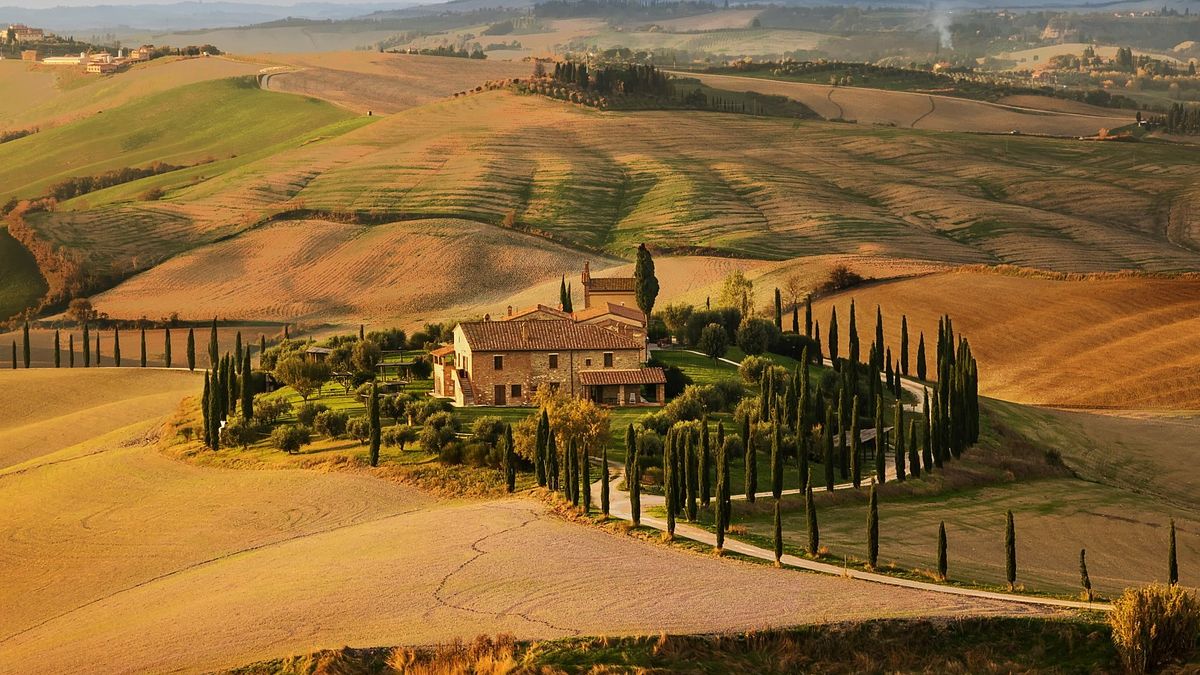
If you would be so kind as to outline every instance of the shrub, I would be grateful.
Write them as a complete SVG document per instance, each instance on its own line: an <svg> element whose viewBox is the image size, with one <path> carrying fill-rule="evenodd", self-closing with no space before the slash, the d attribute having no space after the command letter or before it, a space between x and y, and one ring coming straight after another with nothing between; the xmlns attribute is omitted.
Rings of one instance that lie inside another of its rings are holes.
<svg viewBox="0 0 1200 675"><path fill-rule="evenodd" d="M277 427L273 430L270 438L272 446L290 454L298 452L301 447L309 443L311 439L309 431L304 427L296 425L287 425Z"/></svg>
<svg viewBox="0 0 1200 675"><path fill-rule="evenodd" d="M154 187L144 191L140 197L142 201L159 201L165 194L164 190L160 187Z"/></svg>
<svg viewBox="0 0 1200 675"><path fill-rule="evenodd" d="M458 421L447 412L438 412L428 417L425 422L419 439L422 450L430 454L440 454L444 446L455 439L458 428Z"/></svg>
<svg viewBox="0 0 1200 675"><path fill-rule="evenodd" d="M349 419L347 413L339 411L326 410L317 414L314 425L316 431L330 438L336 438L346 433Z"/></svg>
<svg viewBox="0 0 1200 675"><path fill-rule="evenodd" d="M645 414L638 422L645 429L655 432L660 435L665 435L672 423L672 422L662 411Z"/></svg>
<svg viewBox="0 0 1200 675"><path fill-rule="evenodd" d="M285 399L281 398L268 398L262 395L255 397L253 406L254 410L254 417L257 422L264 425L273 425L278 419L292 411L293 407L291 403Z"/></svg>
<svg viewBox="0 0 1200 675"><path fill-rule="evenodd" d="M761 379L762 373L764 369L772 365L772 362L767 358L759 356L746 356L739 366L739 374L744 382L750 384L757 384Z"/></svg>
<svg viewBox="0 0 1200 675"><path fill-rule="evenodd" d="M482 416L475 421L472 427L472 441L489 445L495 445L501 436L505 431L505 423L498 416Z"/></svg>
<svg viewBox="0 0 1200 675"><path fill-rule="evenodd" d="M408 410L408 414L412 416L414 424L424 424L432 415L443 412L450 412L451 406L448 400L427 397L411 403Z"/></svg>
<svg viewBox="0 0 1200 675"><path fill-rule="evenodd" d="M455 465L463 463L464 451L464 446L459 440L454 440L441 447L438 453L440 461L445 464Z"/></svg>
<svg viewBox="0 0 1200 675"><path fill-rule="evenodd" d="M703 387L689 385L684 390L682 394L674 399L663 408L662 414L672 423L699 419L704 413L706 409Z"/></svg>
<svg viewBox="0 0 1200 675"><path fill-rule="evenodd" d="M780 335L776 345L770 350L774 353L792 358L798 360L803 358L804 350L807 346L810 358L814 358L820 349L815 340L804 335L792 333L785 333Z"/></svg>
<svg viewBox="0 0 1200 675"><path fill-rule="evenodd" d="M403 349L407 344L407 337L405 331L397 328L392 328L381 331L374 331L367 333L366 338L371 341L379 345L382 349L389 350L396 350Z"/></svg>
<svg viewBox="0 0 1200 675"><path fill-rule="evenodd" d="M709 411L731 411L741 400L745 394L745 387L738 380L731 378L724 378L711 385L714 391L715 397L714 401L719 403L714 407Z"/></svg>
<svg viewBox="0 0 1200 675"><path fill-rule="evenodd" d="M381 439L385 446L392 447L398 446L403 450L408 443L416 441L419 435L419 431L415 427L404 425L394 425L383 430Z"/></svg>
<svg viewBox="0 0 1200 675"><path fill-rule="evenodd" d="M297 411L297 421L302 425L308 427L313 427L317 416L323 412L330 410L323 404L315 403L303 403Z"/></svg>
<svg viewBox="0 0 1200 675"><path fill-rule="evenodd" d="M370 423L366 416L360 416L349 420L346 427L346 433L352 438L361 444L366 444L370 437Z"/></svg>
<svg viewBox="0 0 1200 675"><path fill-rule="evenodd" d="M715 360L724 356L728 348L728 337L724 329L720 324L714 322L709 324L702 330L696 347L706 355Z"/></svg>
<svg viewBox="0 0 1200 675"><path fill-rule="evenodd" d="M843 264L838 264L830 270L824 281L819 284L817 288L818 292L823 293L835 292L856 286L866 281L863 277L849 269L847 265Z"/></svg>
<svg viewBox="0 0 1200 675"><path fill-rule="evenodd" d="M220 432L222 445L226 447L240 447L244 450L257 439L257 430L252 422L237 416L230 420Z"/></svg>
<svg viewBox="0 0 1200 675"><path fill-rule="evenodd" d="M739 348L747 355L758 355L766 352L777 343L780 335L779 330L773 323L764 319L752 319L744 323L738 330L736 341Z"/></svg>
<svg viewBox="0 0 1200 675"><path fill-rule="evenodd" d="M429 357L425 356L419 356L414 359L410 368L412 375L415 379L427 379L431 376L433 369L433 364Z"/></svg>
<svg viewBox="0 0 1200 675"><path fill-rule="evenodd" d="M1179 587L1154 584L1140 589L1129 589L1115 602L1109 617L1114 643L1127 668L1132 672L1144 673L1178 659L1186 659L1194 649L1200 625L1200 606L1193 595Z"/></svg>

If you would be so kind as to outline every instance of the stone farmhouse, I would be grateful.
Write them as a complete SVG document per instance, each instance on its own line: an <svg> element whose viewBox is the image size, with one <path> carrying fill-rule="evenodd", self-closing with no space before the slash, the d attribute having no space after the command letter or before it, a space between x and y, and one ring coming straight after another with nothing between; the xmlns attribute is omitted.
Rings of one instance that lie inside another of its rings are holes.
<svg viewBox="0 0 1200 675"><path fill-rule="evenodd" d="M454 343L433 351L435 396L451 399L456 406L487 405L528 405L541 385L605 405L660 405L665 397L665 372L660 368L643 366L647 358L645 315L635 306L633 278L592 278L586 264L582 275L585 308L574 313L543 304L515 312L510 305L504 318L461 323L454 329Z"/></svg>

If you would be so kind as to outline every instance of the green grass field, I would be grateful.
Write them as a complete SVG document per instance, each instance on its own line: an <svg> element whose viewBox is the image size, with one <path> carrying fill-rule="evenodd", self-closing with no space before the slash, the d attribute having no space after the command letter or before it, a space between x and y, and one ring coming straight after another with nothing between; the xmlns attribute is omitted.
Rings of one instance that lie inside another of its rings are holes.
<svg viewBox="0 0 1200 675"><path fill-rule="evenodd" d="M0 321L8 318L35 304L47 290L47 286L32 255L9 234L7 228L0 228Z"/></svg>
<svg viewBox="0 0 1200 675"><path fill-rule="evenodd" d="M50 184L68 177L94 175L117 168L144 166L156 161L179 165L224 159L254 151L351 116L348 112L318 100L261 91L254 77L238 77L184 86L154 94L79 121L0 145L0 199L41 196Z"/></svg>

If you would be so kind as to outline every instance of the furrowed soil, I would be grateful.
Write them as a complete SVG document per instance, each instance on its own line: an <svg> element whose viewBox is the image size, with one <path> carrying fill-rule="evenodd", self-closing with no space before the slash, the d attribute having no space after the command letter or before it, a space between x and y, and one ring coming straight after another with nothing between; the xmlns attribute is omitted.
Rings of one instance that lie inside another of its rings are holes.
<svg viewBox="0 0 1200 675"><path fill-rule="evenodd" d="M0 471L6 506L0 513L0 572L5 578L0 600L10 610L0 616L0 672L54 672L207 671L285 654L352 644L425 644L502 630L527 639L579 634L720 631L875 617L1029 613L1028 607L892 589L884 596L870 584L733 562L656 546L560 520L535 501L517 498L489 502L437 501L413 489L359 473L324 473L302 470L248 471L201 468L167 458L155 446L157 423L149 419L64 449L51 450ZM72 426L84 409L52 387L22 387L29 406ZM5 373L7 391L35 371ZM96 394L132 384L94 382ZM0 453L14 452L9 435L0 433ZM761 599L745 603L745 588L754 588Z"/></svg>

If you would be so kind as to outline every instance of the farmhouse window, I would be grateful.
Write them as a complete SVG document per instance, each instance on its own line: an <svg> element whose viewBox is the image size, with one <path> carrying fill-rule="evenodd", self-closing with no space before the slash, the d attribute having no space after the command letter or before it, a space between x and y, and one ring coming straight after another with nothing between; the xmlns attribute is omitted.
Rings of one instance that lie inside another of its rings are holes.
<svg viewBox="0 0 1200 675"><path fill-rule="evenodd" d="M557 382L551 382L550 384L549 382L550 390L552 393L556 393L559 389L561 383Z"/></svg>
<svg viewBox="0 0 1200 675"><path fill-rule="evenodd" d="M549 355L549 369L558 369L559 365L559 355L555 353Z"/></svg>
<svg viewBox="0 0 1200 675"><path fill-rule="evenodd" d="M592 360L590 357L586 358L585 359L585 366L591 366L592 364Z"/></svg>
<svg viewBox="0 0 1200 675"><path fill-rule="evenodd" d="M493 355L493 368L498 371L503 369L503 355Z"/></svg>
<svg viewBox="0 0 1200 675"><path fill-rule="evenodd" d="M613 368L613 356L614 356L612 352L605 352L603 355L603 362L605 368Z"/></svg>
<svg viewBox="0 0 1200 675"><path fill-rule="evenodd" d="M522 395L522 385L518 384L511 384L511 397L514 399L520 399Z"/></svg>

